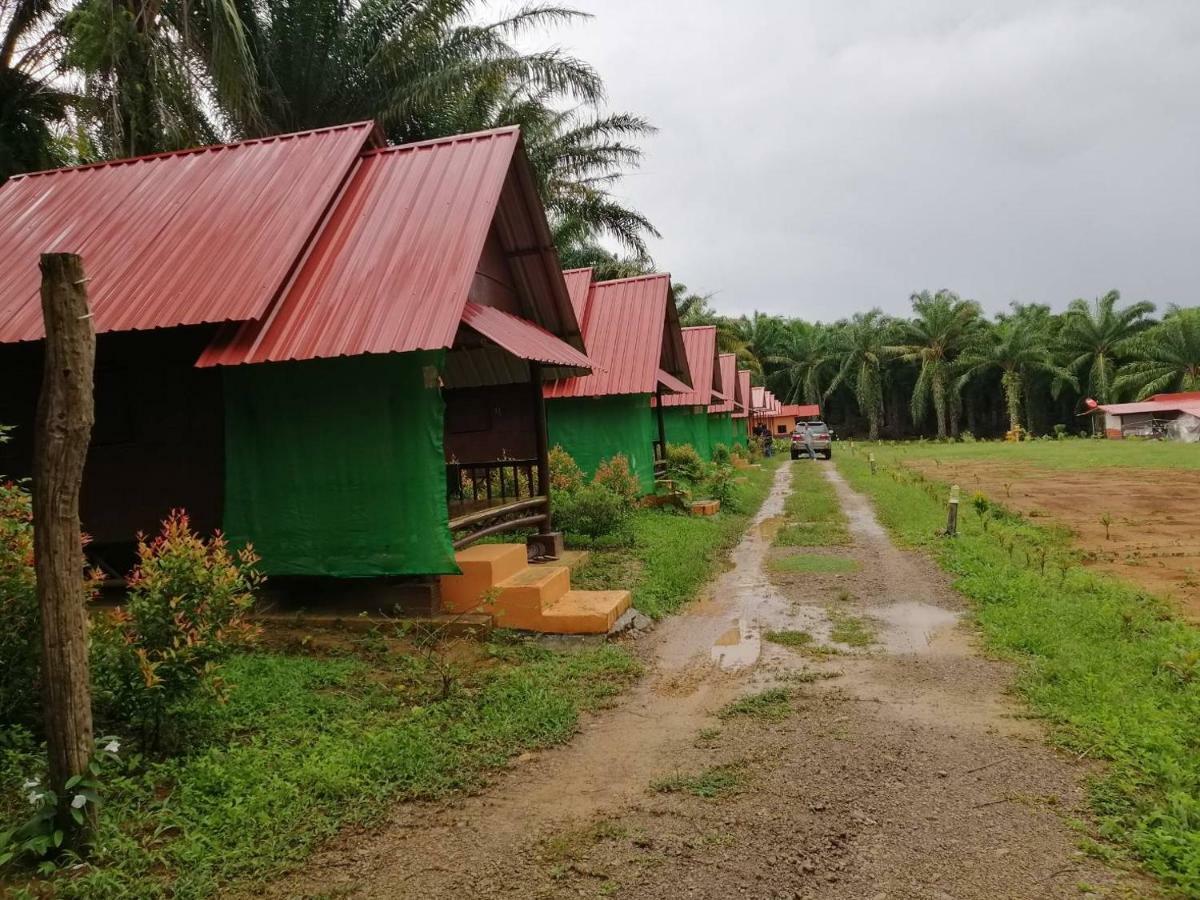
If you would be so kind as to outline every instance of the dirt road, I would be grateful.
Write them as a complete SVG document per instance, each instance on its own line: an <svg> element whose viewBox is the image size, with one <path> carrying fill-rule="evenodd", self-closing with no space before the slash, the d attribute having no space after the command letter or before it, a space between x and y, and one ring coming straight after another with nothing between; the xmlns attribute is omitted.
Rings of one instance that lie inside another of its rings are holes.
<svg viewBox="0 0 1200 900"><path fill-rule="evenodd" d="M568 747L519 760L490 791L449 804L402 805L384 828L343 836L299 874L270 892L278 896L460 898L613 896L637 898L994 898L1155 896L1146 882L1108 868L1076 849L1087 831L1082 784L1087 770L1044 747L1040 731L1003 692L1012 671L976 652L961 602L930 563L893 546L863 499L826 466L850 521L854 544L832 553L854 561L838 574L770 575L772 558L789 552L770 547L791 477L785 464L763 509L733 556L733 567L711 584L707 596L642 641L651 673L621 705L592 719ZM812 641L787 648L764 637L802 630ZM727 703L769 690L761 701L729 709Z"/></svg>

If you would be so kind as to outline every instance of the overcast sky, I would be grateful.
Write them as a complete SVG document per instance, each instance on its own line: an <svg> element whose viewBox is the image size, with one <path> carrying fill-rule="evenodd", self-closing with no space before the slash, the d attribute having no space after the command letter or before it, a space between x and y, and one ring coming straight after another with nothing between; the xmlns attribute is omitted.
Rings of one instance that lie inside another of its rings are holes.
<svg viewBox="0 0 1200 900"><path fill-rule="evenodd" d="M995 311L1015 299L1063 307L1070 299L1118 288L1126 299L1200 304L1200 0L1100 2L1058 0L572 0L595 17L541 37L591 62L607 80L611 108L641 113L661 129L648 143L645 166L624 181L619 192L650 217L664 235L652 248L657 264L694 289L715 292L717 308L735 314L755 309L829 320L874 306L902 313L913 290L949 287Z"/></svg>

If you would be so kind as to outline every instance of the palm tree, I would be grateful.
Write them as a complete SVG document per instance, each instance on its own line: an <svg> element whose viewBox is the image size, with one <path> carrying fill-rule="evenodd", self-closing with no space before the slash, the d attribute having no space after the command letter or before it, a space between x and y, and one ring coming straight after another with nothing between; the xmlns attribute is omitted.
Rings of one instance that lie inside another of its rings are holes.
<svg viewBox="0 0 1200 900"><path fill-rule="evenodd" d="M1200 391L1200 308L1183 309L1173 306L1162 322L1139 336L1132 350L1136 358L1124 367L1114 384L1115 390L1133 389L1140 399L1159 392L1184 391Z"/></svg>
<svg viewBox="0 0 1200 900"><path fill-rule="evenodd" d="M888 344L893 337L894 323L877 308L865 313L855 314L850 321L836 325L833 338L833 349L840 362L836 374L824 392L826 398L843 383L852 389L859 411L868 420L869 440L877 440L883 413L883 372L886 362L895 355L895 349Z"/></svg>
<svg viewBox="0 0 1200 900"><path fill-rule="evenodd" d="M964 350L953 367L958 373L956 389L960 390L975 377L990 370L1000 370L1001 383L1011 429L1016 430L1021 424L1022 404L1028 379L1036 373L1045 373L1053 378L1051 390L1056 397L1063 384L1078 385L1075 376L1054 361L1045 332L1028 319L1013 318L1003 320L980 336Z"/></svg>
<svg viewBox="0 0 1200 900"><path fill-rule="evenodd" d="M49 0L0 0L0 183L16 173L52 167L63 163L61 148L55 138L55 127L66 127L73 97L59 86L56 79L61 53L61 36L56 26L57 10Z"/></svg>
<svg viewBox="0 0 1200 900"><path fill-rule="evenodd" d="M897 344L891 349L901 360L918 365L918 376L911 403L914 424L919 424L924 418L932 401L938 438L946 438L951 400L948 393L953 386L949 373L950 365L977 329L981 321L981 309L976 302L961 299L951 291L941 290L932 296L927 290L910 296L915 317L901 323Z"/></svg>
<svg viewBox="0 0 1200 900"><path fill-rule="evenodd" d="M1117 309L1121 294L1113 289L1091 303L1081 299L1073 300L1063 318L1059 340L1064 353L1069 359L1066 368L1082 378L1084 390L1100 403L1113 402L1116 398L1113 388L1117 370L1122 360L1128 357L1133 338L1153 325L1150 316L1156 307L1150 302L1140 302Z"/></svg>
<svg viewBox="0 0 1200 900"><path fill-rule="evenodd" d="M786 403L819 403L826 396L826 389L837 368L837 361L830 328L819 323L813 324L800 320L790 320L780 330L776 353L764 360L775 369L768 380L777 395L782 397Z"/></svg>

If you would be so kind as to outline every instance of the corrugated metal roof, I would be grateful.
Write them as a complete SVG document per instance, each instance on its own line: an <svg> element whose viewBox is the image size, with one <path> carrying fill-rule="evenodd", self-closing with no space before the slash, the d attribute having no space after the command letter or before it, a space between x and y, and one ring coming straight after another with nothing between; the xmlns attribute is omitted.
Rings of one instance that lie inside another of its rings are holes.
<svg viewBox="0 0 1200 900"><path fill-rule="evenodd" d="M365 153L298 274L268 318L228 332L203 354L199 365L239 364L451 347L474 275L518 146L519 129L508 128L392 147ZM556 267L562 298L570 313L564 285Z"/></svg>
<svg viewBox="0 0 1200 900"><path fill-rule="evenodd" d="M719 354L719 371L721 379L722 389L726 397L724 401L710 405L707 412L716 414L734 412L736 407L736 389L737 375L735 354Z"/></svg>
<svg viewBox="0 0 1200 900"><path fill-rule="evenodd" d="M733 418L745 418L749 416L751 404L751 372L747 370L738 370L735 395L736 401L740 406L733 414Z"/></svg>
<svg viewBox="0 0 1200 900"><path fill-rule="evenodd" d="M591 284L583 325L584 341L588 357L605 370L585 376L560 380L546 385L546 398L587 397L626 394L649 394L655 391L661 369L678 376L668 368L673 302L670 290L670 275L654 274Z"/></svg>
<svg viewBox="0 0 1200 900"><path fill-rule="evenodd" d="M487 307L468 301L465 305L461 322L518 358L543 363L580 369L593 369L594 365L588 357L542 328L514 315L495 308Z"/></svg>
<svg viewBox="0 0 1200 900"><path fill-rule="evenodd" d="M363 148L374 140L374 123L365 122L297 134L16 177L0 187L0 343L41 339L43 334L39 292L39 255L44 252L80 253L89 281L89 297L97 332L135 330L256 318L265 314Z"/></svg>
<svg viewBox="0 0 1200 900"><path fill-rule="evenodd" d="M665 371L659 368L658 373L658 384L662 386L668 393L677 393L690 391L692 387Z"/></svg>
<svg viewBox="0 0 1200 900"><path fill-rule="evenodd" d="M683 406L709 406L715 395L721 400L725 399L720 387L720 368L718 362L716 326L693 326L682 329L682 335L692 379L692 391L668 395L663 398L664 407Z"/></svg>
<svg viewBox="0 0 1200 900"><path fill-rule="evenodd" d="M779 414L784 416L803 417L816 417L820 415L820 410L819 405L813 404L788 404L782 406Z"/></svg>
<svg viewBox="0 0 1200 900"><path fill-rule="evenodd" d="M1173 412L1178 411L1187 412L1194 415L1200 415L1196 410L1200 410L1200 403L1190 399L1186 398L1182 400L1150 400L1130 403L1101 405L1095 408L1116 415L1162 412Z"/></svg>
<svg viewBox="0 0 1200 900"><path fill-rule="evenodd" d="M563 275L569 297L577 319L581 326L586 320L586 311L592 283L593 269L589 267L563 270Z"/></svg>
<svg viewBox="0 0 1200 900"><path fill-rule="evenodd" d="M752 411L757 415L774 415L781 414L782 406L771 391L762 386L753 386L752 391Z"/></svg>
<svg viewBox="0 0 1200 900"><path fill-rule="evenodd" d="M1169 402L1174 401L1178 402L1195 401L1200 401L1200 391L1187 392L1159 393L1151 396L1146 400L1153 401L1160 401Z"/></svg>

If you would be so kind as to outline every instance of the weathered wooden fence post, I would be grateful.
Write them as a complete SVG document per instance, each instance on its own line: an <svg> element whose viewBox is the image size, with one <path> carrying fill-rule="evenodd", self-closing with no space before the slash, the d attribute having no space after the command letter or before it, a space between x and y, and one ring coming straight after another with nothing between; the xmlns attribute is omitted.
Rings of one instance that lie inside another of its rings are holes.
<svg viewBox="0 0 1200 900"><path fill-rule="evenodd" d="M872 451L868 457L870 472L873 476L876 472L876 460L875 455Z"/></svg>
<svg viewBox="0 0 1200 900"><path fill-rule="evenodd" d="M946 535L952 537L956 536L957 532L957 525L960 496L960 490L958 484L951 485L948 507L948 514L946 530Z"/></svg>
<svg viewBox="0 0 1200 900"><path fill-rule="evenodd" d="M95 826L95 804L87 804L82 828L72 821L64 784L73 776L85 773L94 750L87 637L87 618L79 501L82 475L94 417L93 376L96 340L87 300L86 282L80 258L76 254L56 253L41 255L41 296L45 330L43 377L35 424L32 496L36 585L41 621L42 655L41 679L51 788L58 797L65 846L80 850L90 842Z"/></svg>

